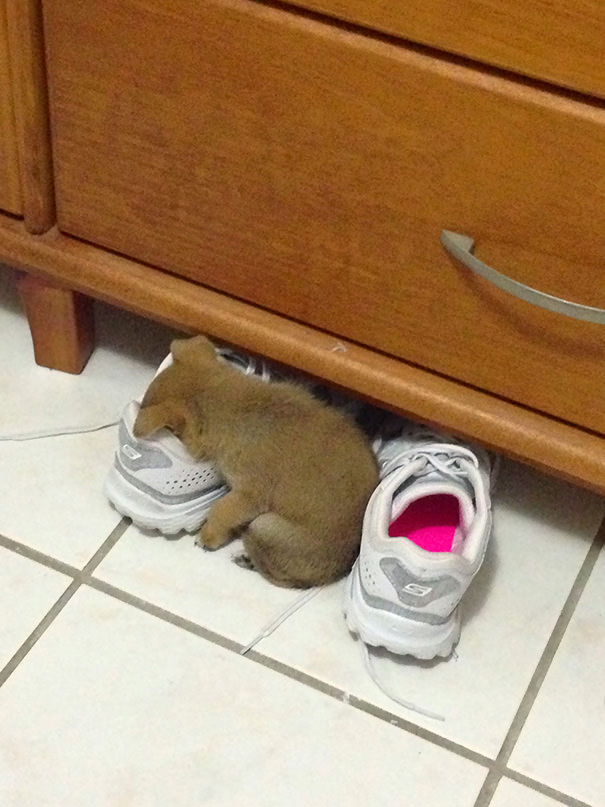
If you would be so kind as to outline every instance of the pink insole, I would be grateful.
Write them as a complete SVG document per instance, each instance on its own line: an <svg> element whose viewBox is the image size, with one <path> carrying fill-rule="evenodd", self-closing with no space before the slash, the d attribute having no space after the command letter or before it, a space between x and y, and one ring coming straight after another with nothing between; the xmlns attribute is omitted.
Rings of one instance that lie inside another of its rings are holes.
<svg viewBox="0 0 605 807"><path fill-rule="evenodd" d="M438 494L424 497L413 502L390 524L388 534L392 537L406 537L421 548L433 552L447 552L451 551L456 530L459 525L459 503L455 496L447 494Z"/></svg>

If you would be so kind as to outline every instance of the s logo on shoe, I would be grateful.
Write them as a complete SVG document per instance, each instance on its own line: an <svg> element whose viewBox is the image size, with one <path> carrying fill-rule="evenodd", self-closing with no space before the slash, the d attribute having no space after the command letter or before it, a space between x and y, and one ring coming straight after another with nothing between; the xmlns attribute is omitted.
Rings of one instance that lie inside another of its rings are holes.
<svg viewBox="0 0 605 807"><path fill-rule="evenodd" d="M406 569L398 558L389 557L380 559L380 567L395 590L399 601L405 605L418 608L424 607L445 596L452 594L460 589L460 584L454 577L447 575L431 578L418 582L410 571Z"/></svg>
<svg viewBox="0 0 605 807"><path fill-rule="evenodd" d="M142 455L138 451L128 444L124 444L120 447L122 451L129 459L134 460L140 459Z"/></svg>
<svg viewBox="0 0 605 807"><path fill-rule="evenodd" d="M410 583L405 586L403 590L413 595L421 597L425 597L433 591L432 587L425 586L415 583Z"/></svg>

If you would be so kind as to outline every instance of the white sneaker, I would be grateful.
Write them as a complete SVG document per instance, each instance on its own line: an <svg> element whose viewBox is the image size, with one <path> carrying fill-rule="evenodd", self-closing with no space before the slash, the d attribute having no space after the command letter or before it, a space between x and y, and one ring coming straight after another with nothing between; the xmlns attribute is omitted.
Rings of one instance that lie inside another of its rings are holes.
<svg viewBox="0 0 605 807"><path fill-rule="evenodd" d="M130 518L139 527L158 531L169 536L182 530L193 532L200 528L212 504L229 490L213 463L193 458L182 442L166 428L143 440L134 436L133 429L140 403L133 401L124 410L119 427L119 447L114 456L114 463L105 480L104 493L119 513ZM218 355L244 373L256 375L266 382L281 375L264 361L223 348L217 348ZM170 353L160 365L154 377L173 363Z"/></svg>
<svg viewBox="0 0 605 807"><path fill-rule="evenodd" d="M484 450L459 443L454 438L433 432L423 426L407 422L397 437L386 441L378 441L374 446L380 466L381 480L366 509L359 557L347 581L344 610L347 624L367 645L381 646L394 653L424 659L450 655L460 636L459 602L482 563L491 531L490 477L492 466L489 456Z"/></svg>

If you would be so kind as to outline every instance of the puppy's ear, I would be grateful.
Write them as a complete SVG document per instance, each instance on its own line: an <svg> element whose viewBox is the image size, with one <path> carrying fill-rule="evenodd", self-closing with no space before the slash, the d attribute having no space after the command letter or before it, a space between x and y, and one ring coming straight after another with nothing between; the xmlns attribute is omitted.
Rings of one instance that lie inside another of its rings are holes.
<svg viewBox="0 0 605 807"><path fill-rule="evenodd" d="M174 340L171 344L171 353L175 363L194 364L201 359L215 358L215 350L213 344L205 336L199 335L189 339Z"/></svg>
<svg viewBox="0 0 605 807"><path fill-rule="evenodd" d="M133 431L136 437L145 438L162 428L168 428L178 435L183 433L189 414L186 404L176 401L165 402L141 408L135 422Z"/></svg>

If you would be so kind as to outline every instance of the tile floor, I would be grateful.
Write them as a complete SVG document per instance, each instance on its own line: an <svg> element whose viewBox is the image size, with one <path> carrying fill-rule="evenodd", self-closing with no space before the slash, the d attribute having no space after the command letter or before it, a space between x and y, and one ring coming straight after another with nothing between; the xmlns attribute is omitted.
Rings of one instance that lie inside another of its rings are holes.
<svg viewBox="0 0 605 807"><path fill-rule="evenodd" d="M604 499L505 461L496 494L494 533L485 565L465 598L463 632L456 656L447 662L417 663L377 654L376 665L383 680L404 697L445 716L443 722L426 719L391 702L366 675L359 645L347 632L340 612L342 582L323 589L244 656L238 652L298 598L300 593L277 588L231 562L233 546L213 554L201 554L187 534L171 541L143 533L119 518L104 499L100 488L114 451L116 427L95 431L0 444L0 802L3 807L218 805L244 807L407 804L428 807L551 807L562 805L605 807L605 608ZM123 404L145 388L174 333L138 318L98 305L98 347L81 377L73 377L36 366L9 270L0 268L0 436L93 426L115 420Z"/></svg>

